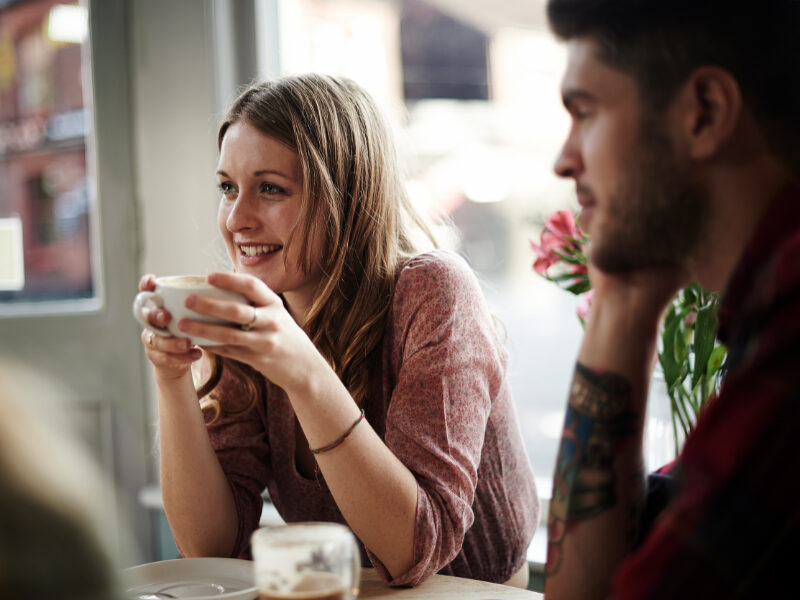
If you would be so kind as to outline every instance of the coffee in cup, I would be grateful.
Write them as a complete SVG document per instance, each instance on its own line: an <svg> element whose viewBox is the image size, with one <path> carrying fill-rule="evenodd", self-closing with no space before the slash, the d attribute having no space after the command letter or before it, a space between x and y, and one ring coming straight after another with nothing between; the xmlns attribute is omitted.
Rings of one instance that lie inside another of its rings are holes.
<svg viewBox="0 0 800 600"><path fill-rule="evenodd" d="M187 338L195 345L208 346L219 345L220 342L189 335L179 330L177 324L183 318L188 318L209 323L219 324L238 325L212 318L193 311L185 306L185 299L192 294L211 298L249 304L245 298L240 294L212 286L204 276L168 276L157 278L154 291L142 291L135 297L133 305L133 315L142 326L159 335ZM172 318L166 328L162 329L152 326L145 318L145 310L155 308L163 308L169 312Z"/></svg>

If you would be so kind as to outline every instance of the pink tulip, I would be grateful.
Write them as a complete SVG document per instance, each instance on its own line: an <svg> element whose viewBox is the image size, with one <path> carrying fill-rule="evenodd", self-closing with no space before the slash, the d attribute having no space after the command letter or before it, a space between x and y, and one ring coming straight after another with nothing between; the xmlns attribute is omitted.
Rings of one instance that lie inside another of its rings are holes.
<svg viewBox="0 0 800 600"><path fill-rule="evenodd" d="M588 266L584 264L573 264L575 265L570 265L569 272L575 275L588 275Z"/></svg>
<svg viewBox="0 0 800 600"><path fill-rule="evenodd" d="M574 216L570 210L562 209L553 213L545 224L545 228L561 239L568 238L575 238L580 239L581 235L578 227L576 227Z"/></svg>
<svg viewBox="0 0 800 600"><path fill-rule="evenodd" d="M580 295L576 311L582 323L585 325L588 321L594 293L593 289Z"/></svg>
<svg viewBox="0 0 800 600"><path fill-rule="evenodd" d="M559 255L572 255L581 249L573 240L582 238L582 233L575 223L574 215L568 210L559 210L552 214L543 227L539 244L531 242L531 247L536 256L533 266L534 272L547 277L547 270L554 264L562 260ZM582 265L569 265L570 272L581 274L586 273L586 267Z"/></svg>
<svg viewBox="0 0 800 600"><path fill-rule="evenodd" d="M547 236L543 234L541 240L541 244L538 245L531 241L530 245L536 257L533 267L534 271L541 275L546 276L548 268L558 261L559 257L555 254L554 250L558 249L558 245L552 242L557 241L551 236Z"/></svg>

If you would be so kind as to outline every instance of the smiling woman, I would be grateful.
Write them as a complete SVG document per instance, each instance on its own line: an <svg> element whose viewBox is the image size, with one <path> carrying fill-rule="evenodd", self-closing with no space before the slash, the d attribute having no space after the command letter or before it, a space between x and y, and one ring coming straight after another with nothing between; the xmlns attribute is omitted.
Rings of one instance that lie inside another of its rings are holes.
<svg viewBox="0 0 800 600"><path fill-rule="evenodd" d="M527 583L526 551L538 521L538 502L533 475L523 445L506 377L507 358L475 276L461 257L440 250L422 251L415 238L436 245L424 220L412 210L399 174L389 130L371 97L351 80L308 74L252 86L235 101L219 131L219 227L234 267L233 272L210 274L209 283L244 295L251 306L193 296L186 300L192 310L246 327L232 328L182 318L178 325L183 332L219 342L205 349L197 370L206 383L196 393L189 368L202 354L180 338L142 337L159 386L162 485L165 508L175 538L184 555L249 556L249 537L257 527L265 488L284 521L336 521L348 525L360 541L363 565L372 565L390 585L415 585L436 572L497 582ZM154 325L165 325L170 316L161 310L151 315Z"/></svg>
<svg viewBox="0 0 800 600"><path fill-rule="evenodd" d="M319 266L307 275L291 267L298 264L298 249L294 247L292 256L284 249L295 225L299 221L303 195L303 179L299 156L295 151L244 121L237 121L229 126L221 142L218 175L222 198L219 208L219 227L236 271L253 275L284 296L289 306L304 307L297 310L306 313L321 277ZM321 246L313 249L313 264L318 265L321 257Z"/></svg>

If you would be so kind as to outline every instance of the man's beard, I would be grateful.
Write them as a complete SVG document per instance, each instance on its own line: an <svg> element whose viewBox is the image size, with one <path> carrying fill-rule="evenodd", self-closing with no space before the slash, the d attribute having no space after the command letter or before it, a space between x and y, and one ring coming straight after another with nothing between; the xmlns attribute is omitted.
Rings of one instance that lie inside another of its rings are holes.
<svg viewBox="0 0 800 600"><path fill-rule="evenodd" d="M631 154L629 176L609 199L606 223L599 235L592 239L591 256L594 263L603 271L614 272L640 268L684 264L706 228L709 210L707 194L693 181L687 161L682 162L675 152L663 127L651 119L644 119L640 127L639 141Z"/></svg>

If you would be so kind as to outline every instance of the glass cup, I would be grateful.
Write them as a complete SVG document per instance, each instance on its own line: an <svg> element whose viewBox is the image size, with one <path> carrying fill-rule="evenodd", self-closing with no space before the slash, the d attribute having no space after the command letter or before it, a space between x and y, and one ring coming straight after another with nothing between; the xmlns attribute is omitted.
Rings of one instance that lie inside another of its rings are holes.
<svg viewBox="0 0 800 600"><path fill-rule="evenodd" d="M349 529L341 524L321 522L306 522L263 527L254 532L251 539L251 548L254 561L255 580L260 600L353 600L358 596L360 578L360 553L355 538Z"/></svg>

